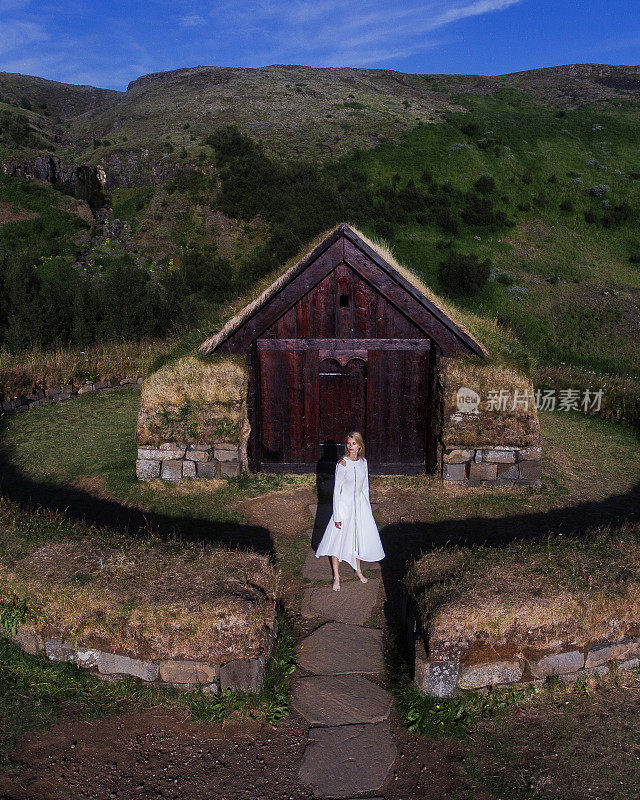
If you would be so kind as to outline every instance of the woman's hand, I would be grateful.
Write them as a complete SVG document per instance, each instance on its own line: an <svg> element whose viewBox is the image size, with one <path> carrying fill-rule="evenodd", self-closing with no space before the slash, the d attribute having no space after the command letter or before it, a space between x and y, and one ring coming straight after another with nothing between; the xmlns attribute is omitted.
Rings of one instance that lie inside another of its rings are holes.
<svg viewBox="0 0 640 800"><path fill-rule="evenodd" d="M343 523L335 521L334 522L335 526L339 528L341 528L341 524Z"/></svg>

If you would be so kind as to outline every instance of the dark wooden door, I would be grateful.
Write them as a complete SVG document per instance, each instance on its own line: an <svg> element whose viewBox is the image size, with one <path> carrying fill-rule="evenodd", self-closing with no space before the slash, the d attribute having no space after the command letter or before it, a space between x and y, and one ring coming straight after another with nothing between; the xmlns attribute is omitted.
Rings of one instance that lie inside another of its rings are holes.
<svg viewBox="0 0 640 800"><path fill-rule="evenodd" d="M352 430L359 430L366 439L366 362L361 358L331 358L320 360L319 381L319 442L323 453L332 444L338 445L337 452L338 457L342 454L342 444L347 433Z"/></svg>
<svg viewBox="0 0 640 800"><path fill-rule="evenodd" d="M394 473L424 472L426 464L427 438L429 428L427 416L429 349L395 350L368 350L367 411L367 458L374 471Z"/></svg>
<svg viewBox="0 0 640 800"><path fill-rule="evenodd" d="M274 471L307 471L316 467L319 461L339 457L345 434L350 430L359 430L365 438L367 459L373 470L379 473L416 473L426 471L427 437L431 435L427 411L429 400L429 340L400 340L258 339L256 349L258 366L252 410L252 429L259 468Z"/></svg>
<svg viewBox="0 0 640 800"><path fill-rule="evenodd" d="M280 465L295 468L314 463L318 457L318 417L317 408L318 386L318 350L295 350L265 349L259 351L260 397L260 461L263 466Z"/></svg>

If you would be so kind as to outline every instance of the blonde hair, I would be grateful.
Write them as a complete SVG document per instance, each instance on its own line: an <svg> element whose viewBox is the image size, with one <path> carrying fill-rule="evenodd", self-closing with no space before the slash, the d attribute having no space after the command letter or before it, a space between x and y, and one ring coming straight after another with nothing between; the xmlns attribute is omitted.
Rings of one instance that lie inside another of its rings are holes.
<svg viewBox="0 0 640 800"><path fill-rule="evenodd" d="M360 432L356 431L350 431L345 437L344 441L345 449L344 456L349 457L349 451L347 447L347 442L350 437L354 439L359 447L358 454L358 459L364 458L365 450L365 446L363 438Z"/></svg>

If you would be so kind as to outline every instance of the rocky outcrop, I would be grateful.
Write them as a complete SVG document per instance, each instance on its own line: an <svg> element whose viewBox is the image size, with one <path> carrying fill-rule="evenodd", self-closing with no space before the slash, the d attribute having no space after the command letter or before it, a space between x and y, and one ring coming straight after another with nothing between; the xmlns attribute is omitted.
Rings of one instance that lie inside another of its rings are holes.
<svg viewBox="0 0 640 800"><path fill-rule="evenodd" d="M195 168L192 163L177 163L168 159L159 159L157 153L151 153L148 149L136 150L131 150L108 153L101 161L106 174L105 188L123 187L127 188L144 185L158 185L178 174L192 172Z"/></svg>
<svg viewBox="0 0 640 800"><path fill-rule="evenodd" d="M24 179L34 179L53 184L64 184L72 186L82 185L90 203L95 199L97 202L100 190L121 187L127 188L144 185L158 185L179 174L193 171L195 167L192 163L177 163L173 161L159 159L157 154L151 152L147 149L107 153L99 165L75 164L65 162L55 155L45 154L26 160L7 159L1 162L0 167L5 175ZM100 201L93 204L99 206Z"/></svg>
<svg viewBox="0 0 640 800"><path fill-rule="evenodd" d="M7 160L2 162L2 170L5 175L25 179L34 179L49 183L60 183L75 184L79 182L82 165L65 163L59 157L52 155L42 155L25 161Z"/></svg>

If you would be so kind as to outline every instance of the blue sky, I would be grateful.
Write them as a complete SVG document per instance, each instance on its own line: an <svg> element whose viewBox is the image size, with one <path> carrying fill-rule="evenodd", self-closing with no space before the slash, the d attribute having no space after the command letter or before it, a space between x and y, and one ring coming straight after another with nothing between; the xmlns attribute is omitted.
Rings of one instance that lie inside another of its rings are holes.
<svg viewBox="0 0 640 800"><path fill-rule="evenodd" d="M471 73L492 75L547 66L576 63L640 64L640 11L638 0L435 0L396 2L377 0L281 0L277 2L245 0L147 0L143 2L59 0L0 0L0 71L23 73L71 83L125 90L128 82L146 73L198 65L258 67L273 64L376 67L415 73Z"/></svg>

